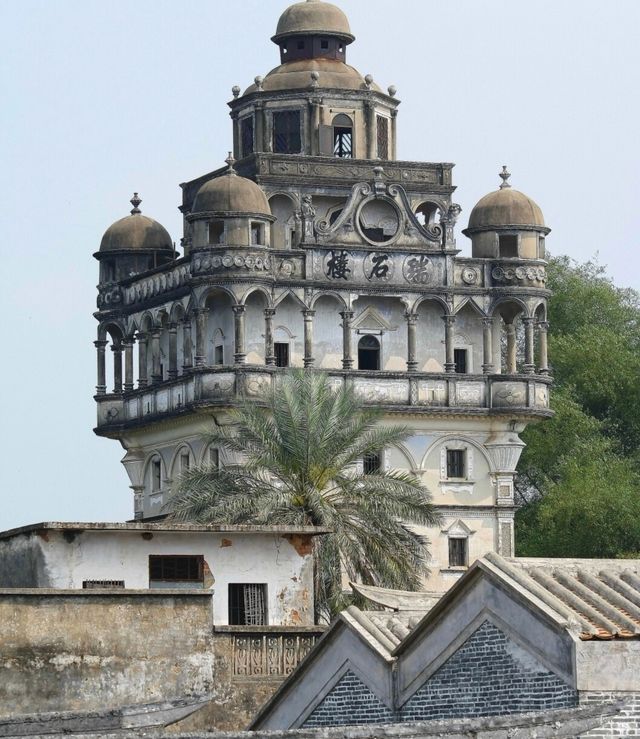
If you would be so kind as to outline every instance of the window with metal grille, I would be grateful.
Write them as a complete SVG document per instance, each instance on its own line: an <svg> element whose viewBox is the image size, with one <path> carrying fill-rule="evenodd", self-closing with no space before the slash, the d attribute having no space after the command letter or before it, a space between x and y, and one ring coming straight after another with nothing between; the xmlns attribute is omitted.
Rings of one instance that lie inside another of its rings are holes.
<svg viewBox="0 0 640 739"><path fill-rule="evenodd" d="M85 580L82 585L83 589L125 589L125 581L121 580Z"/></svg>
<svg viewBox="0 0 640 739"><path fill-rule="evenodd" d="M241 119L240 125L241 133L241 156L246 157L254 152L254 124L252 115Z"/></svg>
<svg viewBox="0 0 640 739"><path fill-rule="evenodd" d="M451 449L447 449L447 478L461 478L465 477L465 450Z"/></svg>
<svg viewBox="0 0 640 739"><path fill-rule="evenodd" d="M381 454L378 452L371 452L363 456L363 473L366 475L375 474L381 471Z"/></svg>
<svg viewBox="0 0 640 739"><path fill-rule="evenodd" d="M449 538L449 567L466 567L468 562L467 547L468 540L465 538Z"/></svg>
<svg viewBox="0 0 640 739"><path fill-rule="evenodd" d="M284 342L274 342L274 352L276 360L276 367L289 367L289 344Z"/></svg>
<svg viewBox="0 0 640 739"><path fill-rule="evenodd" d="M467 349L454 349L454 354L455 372L459 374L467 374Z"/></svg>
<svg viewBox="0 0 640 739"><path fill-rule="evenodd" d="M203 583L203 555L149 555L149 573L150 587L153 587L154 583L190 583L194 584Z"/></svg>
<svg viewBox="0 0 640 739"><path fill-rule="evenodd" d="M377 118L377 156L381 159L388 159L389 151L389 129L388 120L386 117L378 115Z"/></svg>
<svg viewBox="0 0 640 739"><path fill-rule="evenodd" d="M273 114L273 151L276 153L300 153L301 149L300 120L300 111L282 111Z"/></svg>
<svg viewBox="0 0 640 739"><path fill-rule="evenodd" d="M229 584L229 625L237 625L258 626L267 624L267 584Z"/></svg>
<svg viewBox="0 0 640 739"><path fill-rule="evenodd" d="M340 127L334 127L334 156L341 158L352 158L353 154L352 149L352 128Z"/></svg>

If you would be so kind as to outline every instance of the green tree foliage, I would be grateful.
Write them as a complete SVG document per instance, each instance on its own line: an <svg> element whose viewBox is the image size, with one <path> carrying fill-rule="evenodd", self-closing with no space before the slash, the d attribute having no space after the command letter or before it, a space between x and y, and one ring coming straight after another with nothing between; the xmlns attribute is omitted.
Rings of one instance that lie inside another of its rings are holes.
<svg viewBox="0 0 640 739"><path fill-rule="evenodd" d="M333 389L326 374L300 369L283 376L269 396L265 407L247 401L234 412L233 423L209 435L207 442L230 450L241 463L229 464L218 470L207 467L194 468L182 477L176 495L168 504L173 520L206 523L243 523L325 527L332 532L315 540L316 568L316 602L318 613L327 618L343 608L342 577L391 588L418 590L426 573L427 543L410 525L431 526L439 522L429 495L418 479L409 472L381 470L370 475L358 471L358 463L366 456L398 445L411 434L404 427L381 425L378 411L361 406L349 386Z"/></svg>
<svg viewBox="0 0 640 739"><path fill-rule="evenodd" d="M553 293L549 306L550 336L549 353L555 381L552 404L556 416L552 420L530 426L522 436L527 445L521 459L517 488L523 506L517 514L517 549L519 555L595 557L636 556L640 551L640 476L637 469L640 456L640 301L637 293L614 286L601 267L592 262L578 266L566 258L555 258L549 264L549 286Z"/></svg>

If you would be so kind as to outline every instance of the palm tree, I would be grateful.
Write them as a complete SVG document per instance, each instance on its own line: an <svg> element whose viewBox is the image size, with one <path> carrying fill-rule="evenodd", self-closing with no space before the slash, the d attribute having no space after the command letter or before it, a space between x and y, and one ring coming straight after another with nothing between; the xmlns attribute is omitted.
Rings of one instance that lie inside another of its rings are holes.
<svg viewBox="0 0 640 739"><path fill-rule="evenodd" d="M206 441L232 452L239 461L219 469L205 466L193 468L181 478L176 494L167 505L172 520L205 523L281 524L325 527L332 532L315 540L316 615L328 618L346 606L342 586L343 577L379 586L409 590L418 589L427 570L427 541L412 529L411 525L432 526L439 522L428 492L411 472L394 470L362 471L358 463L400 443L411 434L405 427L380 425L380 411L361 405L347 383L335 389L325 373L297 369L281 377L263 405L246 401L233 411L234 423L209 434Z"/></svg>

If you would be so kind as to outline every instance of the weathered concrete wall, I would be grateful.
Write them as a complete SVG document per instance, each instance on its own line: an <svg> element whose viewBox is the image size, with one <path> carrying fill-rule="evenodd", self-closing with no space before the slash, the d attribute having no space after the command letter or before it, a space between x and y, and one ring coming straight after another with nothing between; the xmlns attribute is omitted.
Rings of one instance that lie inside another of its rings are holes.
<svg viewBox="0 0 640 739"><path fill-rule="evenodd" d="M239 730L247 726L253 715L311 648L321 631L314 629L228 627L226 632L213 631L211 593L164 591L97 593L93 591L74 591L18 590L0 592L0 717L47 711L88 711L116 709L125 706L208 695L212 698L207 706L188 720L188 727Z"/></svg>
<svg viewBox="0 0 640 739"><path fill-rule="evenodd" d="M149 556L161 554L172 555L203 555L205 563L204 587L215 594L212 603L214 623L228 624L228 591L230 583L263 583L267 585L268 624L272 625L313 626L313 569L310 537L266 533L171 531L156 532L120 530L80 530L75 532L49 529L0 540L0 587L46 587L66 589L82 588L84 581L124 581L126 589L149 589Z"/></svg>

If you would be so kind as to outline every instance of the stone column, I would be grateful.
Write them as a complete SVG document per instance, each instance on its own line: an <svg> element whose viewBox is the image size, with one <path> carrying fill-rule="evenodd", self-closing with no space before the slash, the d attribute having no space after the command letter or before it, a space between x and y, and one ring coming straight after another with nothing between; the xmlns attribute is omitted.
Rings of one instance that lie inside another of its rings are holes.
<svg viewBox="0 0 640 739"><path fill-rule="evenodd" d="M304 328L304 368L313 367L314 363L313 350L313 319L315 315L315 310L303 310Z"/></svg>
<svg viewBox="0 0 640 739"><path fill-rule="evenodd" d="M447 315L442 317L445 323L445 373L455 373L454 348L454 336L455 316L451 315Z"/></svg>
<svg viewBox="0 0 640 739"><path fill-rule="evenodd" d="M168 378L171 380L175 379L178 375L177 360L177 324L172 322L169 326L169 361Z"/></svg>
<svg viewBox="0 0 640 739"><path fill-rule="evenodd" d="M492 334L493 322L493 318L488 317L482 319L483 327L483 362L482 369L484 374L490 374L494 372L493 349Z"/></svg>
<svg viewBox="0 0 640 739"><path fill-rule="evenodd" d="M193 358L192 354L193 350L191 331L192 333L191 318L186 316L183 322L183 371L190 370L193 366Z"/></svg>
<svg viewBox="0 0 640 739"><path fill-rule="evenodd" d="M160 339L161 329L153 329L151 333L152 367L152 382L157 383L163 381L160 357Z"/></svg>
<svg viewBox="0 0 640 739"><path fill-rule="evenodd" d="M233 135L233 145L234 157L237 159L241 159L243 155L240 137L239 128L240 127L238 114L234 112L231 114Z"/></svg>
<svg viewBox="0 0 640 739"><path fill-rule="evenodd" d="M139 370L138 387L141 388L147 387L148 383L147 366L148 342L148 336L144 333L138 332L137 337L139 353Z"/></svg>
<svg viewBox="0 0 640 739"><path fill-rule="evenodd" d="M262 152L271 150L266 147L265 135L266 131L264 109L263 103L259 102L254 105L255 115L254 125L255 127L254 135L255 139L255 146L256 152Z"/></svg>
<svg viewBox="0 0 640 739"><path fill-rule="evenodd" d="M533 374L535 370L534 339L535 319L531 317L525 317L523 320L525 331L525 353L524 372L528 374Z"/></svg>
<svg viewBox="0 0 640 739"><path fill-rule="evenodd" d="M233 305L232 309L234 313L234 337L235 341L234 350L234 361L236 365L244 364L246 360L245 343L245 315L246 307L243 305Z"/></svg>
<svg viewBox="0 0 640 739"><path fill-rule="evenodd" d="M134 341L133 337L128 337L123 340L124 352L125 373L124 376L124 388L125 392L132 391L134 387L133 368L133 353Z"/></svg>
<svg viewBox="0 0 640 739"><path fill-rule="evenodd" d="M506 323L505 327L507 343L506 356L506 374L515 374L517 370L517 357L516 334L516 330L513 323Z"/></svg>
<svg viewBox="0 0 640 739"><path fill-rule="evenodd" d="M342 318L343 336L343 359L342 361L343 369L348 370L353 369L352 344L352 334L351 323L355 312L347 310L340 313Z"/></svg>
<svg viewBox="0 0 640 739"><path fill-rule="evenodd" d="M274 345L273 326L273 317L275 316L276 310L272 308L264 309L265 325L265 364L269 366L275 366L276 361Z"/></svg>
<svg viewBox="0 0 640 739"><path fill-rule="evenodd" d="M395 161L397 157L397 119L398 111L395 109L391 111L391 130L389 146L389 160Z"/></svg>
<svg viewBox="0 0 640 739"><path fill-rule="evenodd" d="M418 318L417 314L408 312L404 314L407 321L407 372L414 372L417 370L416 347L416 329Z"/></svg>
<svg viewBox="0 0 640 739"><path fill-rule="evenodd" d="M119 344L110 346L113 353L114 383L113 393L122 393L122 346Z"/></svg>
<svg viewBox="0 0 640 739"><path fill-rule="evenodd" d="M196 346L195 365L198 367L204 366L206 357L205 354L205 339L206 327L207 309L195 309L196 325Z"/></svg>
<svg viewBox="0 0 640 739"><path fill-rule="evenodd" d="M106 367L105 352L108 342L105 340L93 341L97 351L97 382L96 391L97 395L102 395L106 394Z"/></svg>
<svg viewBox="0 0 640 739"><path fill-rule="evenodd" d="M542 374L549 374L548 359L548 331L549 325L547 321L538 322L539 340L539 372Z"/></svg>

